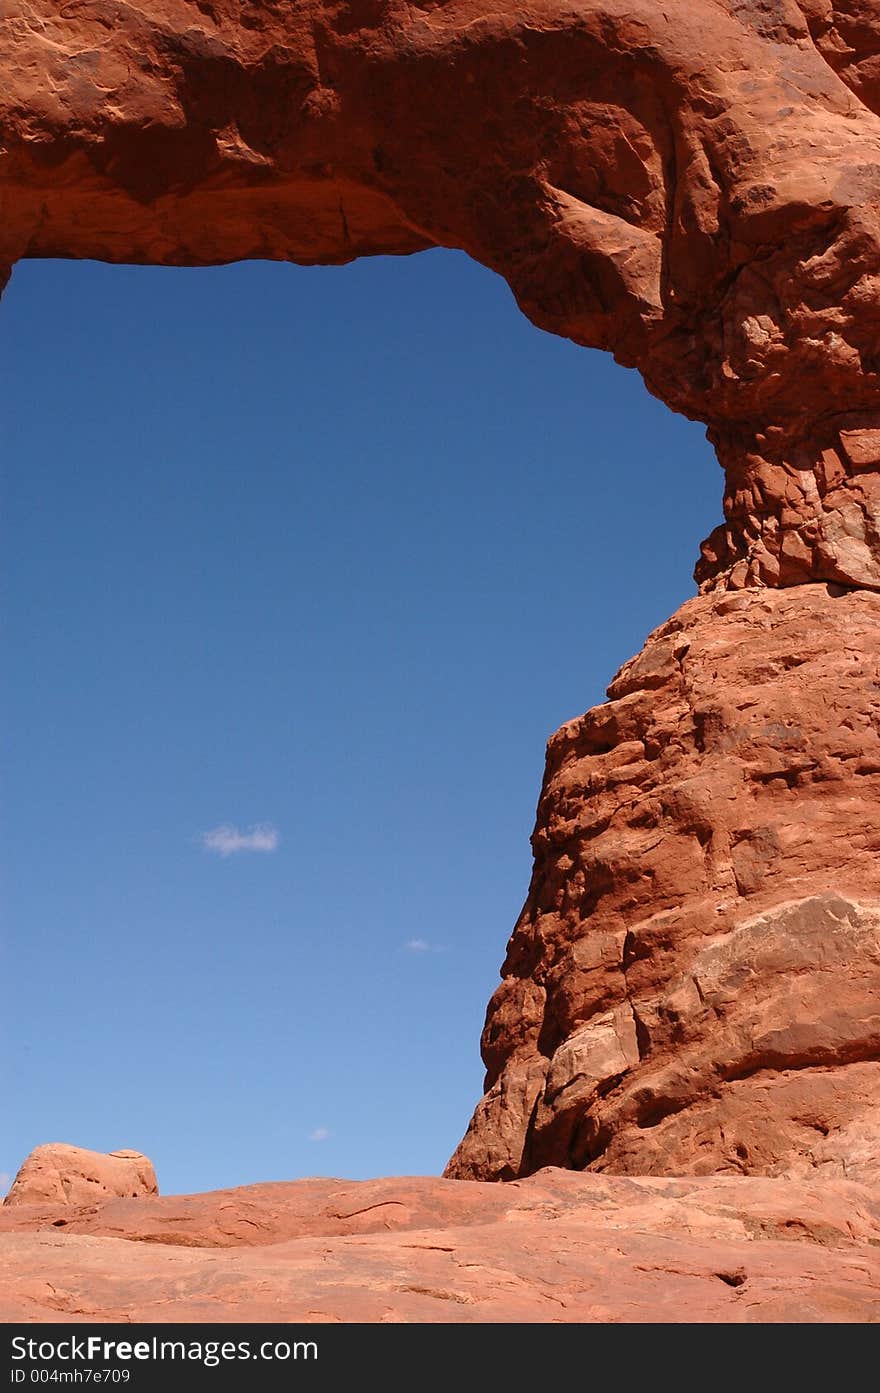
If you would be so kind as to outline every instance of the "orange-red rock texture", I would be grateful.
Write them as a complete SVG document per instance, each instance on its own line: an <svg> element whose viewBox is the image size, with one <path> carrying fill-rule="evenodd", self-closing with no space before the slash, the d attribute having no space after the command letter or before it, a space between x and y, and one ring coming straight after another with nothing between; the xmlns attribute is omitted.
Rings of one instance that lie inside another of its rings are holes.
<svg viewBox="0 0 880 1393"><path fill-rule="evenodd" d="M0 1207L0 1320L30 1322L467 1322L868 1322L880 1320L880 1205L876 1192L847 1180L790 1182L763 1178L631 1179L552 1170L505 1186L424 1178L367 1181L316 1180L261 1185L197 1196L106 1200L79 1207L38 1204Z"/></svg>
<svg viewBox="0 0 880 1393"><path fill-rule="evenodd" d="M750 1195L801 1196L818 1184L829 1205L880 1172L880 861L880 9L868 0L495 0L354 0L253 4L230 0L162 0L144 10L121 0L8 0L0 30L0 270L27 255L206 265L247 256L325 263L440 246L461 248L506 278L525 313L541 327L613 353L674 409L705 422L725 471L724 522L703 545L695 574L700 589L613 680L608 700L552 737L534 837L535 873L483 1031L487 1091L447 1172L456 1178L514 1179L551 1164L593 1173L577 1181L541 1181L566 1197L565 1222L593 1229L596 1207L664 1193L685 1209L729 1184L758 1254ZM433 1318L424 1287L475 1319L507 1319L545 1299L557 1256L531 1261L560 1235L529 1209L528 1261L509 1256L511 1229L480 1222L452 1246L480 1272L506 1262L508 1296L493 1307L483 1278L450 1277L450 1259L394 1253L395 1271L422 1275L393 1289L370 1276L369 1319ZM86 1246L97 1298L73 1274L85 1233L66 1220L60 1232L13 1236L34 1273L21 1310L43 1312L42 1260L70 1275L59 1312L137 1308L145 1244L106 1236ZM713 1319L763 1318L795 1307L746 1304L744 1290L687 1257L703 1285L691 1308ZM663 1275L652 1284L617 1231L620 1281L650 1295L607 1299L615 1320L686 1293ZM166 1281L225 1283L229 1256L168 1249ZM375 1273L377 1237L321 1232L326 1260ZM275 1290L287 1280L259 1248L240 1283L242 1309L260 1310L251 1276ZM103 1285L109 1243L132 1277L118 1300ZM550 1318L593 1319L602 1306L589 1294ZM663 1185L619 1177L703 1176L724 1178ZM827 1267L809 1280L851 1292Z"/></svg>

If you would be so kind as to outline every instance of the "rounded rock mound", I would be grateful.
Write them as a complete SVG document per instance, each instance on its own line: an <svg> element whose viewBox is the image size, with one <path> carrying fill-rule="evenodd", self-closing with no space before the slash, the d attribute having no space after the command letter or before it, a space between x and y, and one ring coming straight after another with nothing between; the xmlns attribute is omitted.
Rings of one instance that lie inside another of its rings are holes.
<svg viewBox="0 0 880 1393"><path fill-rule="evenodd" d="M139 1151L125 1149L104 1153L61 1143L51 1143L36 1147L22 1164L4 1201L5 1205L40 1203L79 1205L109 1198L133 1198L158 1196L158 1185L152 1162Z"/></svg>

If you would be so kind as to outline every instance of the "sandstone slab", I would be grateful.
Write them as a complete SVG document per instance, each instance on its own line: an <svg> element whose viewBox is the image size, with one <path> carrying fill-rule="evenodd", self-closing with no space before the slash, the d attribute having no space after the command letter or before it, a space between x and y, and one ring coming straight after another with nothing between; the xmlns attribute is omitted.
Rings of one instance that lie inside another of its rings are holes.
<svg viewBox="0 0 880 1393"><path fill-rule="evenodd" d="M100 1201L84 1207L20 1205L0 1211L0 1319L33 1322L469 1322L871 1322L880 1320L880 1204L875 1190L846 1181L790 1181L742 1178L640 1179L549 1170L506 1186L416 1178L354 1182L318 1180L259 1186L195 1196Z"/></svg>

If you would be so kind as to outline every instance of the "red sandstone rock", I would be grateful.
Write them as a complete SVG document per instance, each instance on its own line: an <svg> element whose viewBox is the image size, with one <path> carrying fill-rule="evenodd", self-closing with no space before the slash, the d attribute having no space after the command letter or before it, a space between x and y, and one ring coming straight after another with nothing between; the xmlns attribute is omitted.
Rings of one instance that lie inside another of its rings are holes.
<svg viewBox="0 0 880 1393"><path fill-rule="evenodd" d="M637 1174L832 1174L876 1181L880 1176L880 612L880 596L814 585L693 599L656 632L610 684L610 701L563 727L551 740L534 838L535 866L530 895L510 942L502 981L489 1006L483 1039L487 1092L447 1173L457 1177L508 1178L550 1164Z"/></svg>
<svg viewBox="0 0 880 1393"><path fill-rule="evenodd" d="M675 409L706 422L727 474L726 523L705 543L698 573L702 586L789 585L816 578L879 588L880 470L869 446L880 426L880 17L864 0L584 0L577 5L503 0L331 5L322 0L242 7L237 0L165 0L144 9L122 0L8 0L0 43L0 264L25 256L67 256L186 265L255 257L327 263L438 246L460 247L507 278L523 310L538 324L640 368L651 390Z"/></svg>
<svg viewBox="0 0 880 1393"><path fill-rule="evenodd" d="M22 1164L3 1203L4 1207L43 1203L49 1205L79 1205L116 1196L123 1197L154 1196L159 1193L155 1173L150 1160L135 1150L120 1150L107 1154L59 1143L52 1143L36 1147Z"/></svg>
<svg viewBox="0 0 880 1393"><path fill-rule="evenodd" d="M355 1183L329 1180L258 1186L197 1196L105 1201L79 1209L21 1205L0 1212L0 1319L30 1321L581 1322L585 1321L760 1322L876 1321L880 1316L880 1209L875 1192L845 1181L790 1181L720 1177L684 1180L643 1180L549 1171L503 1187L423 1178Z"/></svg>

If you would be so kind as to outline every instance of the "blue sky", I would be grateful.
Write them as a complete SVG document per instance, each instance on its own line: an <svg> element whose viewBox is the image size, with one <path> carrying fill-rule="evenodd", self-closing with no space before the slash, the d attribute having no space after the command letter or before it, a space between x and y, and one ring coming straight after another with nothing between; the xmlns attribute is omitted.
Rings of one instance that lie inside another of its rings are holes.
<svg viewBox="0 0 880 1393"><path fill-rule="evenodd" d="M4 741L2 999L5 1094L0 1135L0 1172L11 1174L34 1144L58 1139L102 1150L133 1146L151 1155L166 1193L323 1173L348 1176L438 1172L459 1139L482 1087L479 1029L530 874L529 842L548 734L600 699L614 671L689 594L698 542L720 518L721 476L700 426L674 416L610 358L538 332L520 315L504 282L458 253L440 252L314 269L256 263L201 271L54 262L20 264L2 303Z"/></svg>

